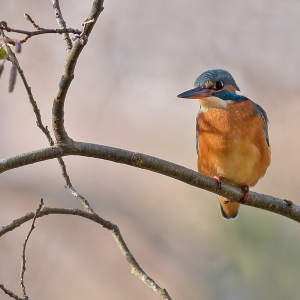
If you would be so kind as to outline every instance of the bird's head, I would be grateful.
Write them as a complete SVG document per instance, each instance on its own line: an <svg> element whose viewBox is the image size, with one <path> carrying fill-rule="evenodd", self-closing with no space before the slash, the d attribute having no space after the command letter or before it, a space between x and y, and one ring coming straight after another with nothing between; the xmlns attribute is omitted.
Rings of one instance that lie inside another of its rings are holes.
<svg viewBox="0 0 300 300"><path fill-rule="evenodd" d="M210 108L224 108L231 102L239 102L244 100L248 100L240 91L235 81L229 72L221 69L212 69L214 70L209 70L201 74L196 80L194 84L195 88L182 93L177 96L181 98L198 99L200 100L201 109L204 111L208 110Z"/></svg>

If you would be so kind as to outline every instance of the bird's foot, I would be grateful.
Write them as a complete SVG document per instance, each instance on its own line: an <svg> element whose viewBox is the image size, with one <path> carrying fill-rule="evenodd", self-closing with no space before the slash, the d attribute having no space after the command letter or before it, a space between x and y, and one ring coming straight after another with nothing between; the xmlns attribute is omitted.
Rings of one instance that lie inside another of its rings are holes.
<svg viewBox="0 0 300 300"><path fill-rule="evenodd" d="M248 199L250 193L249 188L249 186L243 186L242 188L244 192L244 197L243 195L242 203L246 203Z"/></svg>
<svg viewBox="0 0 300 300"><path fill-rule="evenodd" d="M221 189L222 185L222 180L221 176L213 176L213 177L216 181L218 185L219 191Z"/></svg>

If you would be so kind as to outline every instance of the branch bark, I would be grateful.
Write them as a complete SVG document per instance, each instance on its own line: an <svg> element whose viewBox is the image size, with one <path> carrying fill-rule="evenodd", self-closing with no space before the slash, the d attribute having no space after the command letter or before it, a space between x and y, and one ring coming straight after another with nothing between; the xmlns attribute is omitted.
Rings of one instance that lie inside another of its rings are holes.
<svg viewBox="0 0 300 300"><path fill-rule="evenodd" d="M0 289L2 289L4 293L11 297L12 298L16 300L26 300L21 298L22 297L19 297L14 293L8 289L2 284L0 284Z"/></svg>
<svg viewBox="0 0 300 300"><path fill-rule="evenodd" d="M242 203L244 193L241 189L222 183L221 190L214 179L174 163L144 154L107 146L95 144L79 142L73 142L73 145L59 145L30 152L21 154L14 157L0 160L0 173L23 166L59 157L72 155L90 157L107 160L151 171L170 177L188 184L228 198L232 201ZM298 222L300 222L300 206L294 204L289 200L277 198L272 196L251 192L245 205L263 209L286 217Z"/></svg>
<svg viewBox="0 0 300 300"><path fill-rule="evenodd" d="M23 244L22 251L22 259L20 277L20 283L22 288L23 294L23 298L27 300L28 298L28 296L26 292L26 288L24 283L24 279L26 268L26 247L30 236L35 227L35 222L37 218L38 213L40 212L44 203L43 204L43 199L41 199L39 206L34 214L34 215L31 227L27 235Z"/></svg>
<svg viewBox="0 0 300 300"><path fill-rule="evenodd" d="M41 130L47 138L50 146L54 146L54 142L49 131L47 127L43 125L42 118L37 103L34 98L31 88L28 83L24 73L22 69L16 56L8 46L7 51L11 61L16 66L25 88L26 89L30 104L32 105L33 111L36 117L36 124ZM65 180L66 184L66 188L68 188L74 197L82 203L86 211L92 213L94 212L89 203L83 196L78 193L72 184L67 172L66 166L64 161L61 157L57 157L58 161L62 170L62 174Z"/></svg>
<svg viewBox="0 0 300 300"><path fill-rule="evenodd" d="M62 76L60 81L59 86L54 99L52 111L52 122L54 134L57 142L59 144L63 143L68 144L72 144L72 139L68 135L65 129L64 124L64 105L67 93L70 85L74 77L74 71L76 66L77 60L80 54L87 42L89 36L99 16L103 9L103 0L94 0L90 13L84 24L82 33L75 43L73 47L67 54L64 67ZM54 2L58 2L57 0Z"/></svg>
<svg viewBox="0 0 300 300"><path fill-rule="evenodd" d="M64 20L60 7L59 0L52 0L54 12L55 12L55 15L57 22L61 29L66 29L66 23ZM67 52L71 50L73 45L72 46L72 42L68 33L67 32L62 34L64 42L65 40L65 45Z"/></svg>
<svg viewBox="0 0 300 300"><path fill-rule="evenodd" d="M0 26L0 30L4 30L8 32L20 33L21 34L27 35L24 39L20 40L21 43L25 43L28 39L34 36L45 34L55 33L58 34L63 34L61 35L72 33L78 35L82 34L81 33L81 31L77 29L70 28L52 29L45 29L43 28L39 30L33 31L27 31L23 30L15 29L8 27L5 28ZM13 40L9 41L13 44L15 44L15 41Z"/></svg>

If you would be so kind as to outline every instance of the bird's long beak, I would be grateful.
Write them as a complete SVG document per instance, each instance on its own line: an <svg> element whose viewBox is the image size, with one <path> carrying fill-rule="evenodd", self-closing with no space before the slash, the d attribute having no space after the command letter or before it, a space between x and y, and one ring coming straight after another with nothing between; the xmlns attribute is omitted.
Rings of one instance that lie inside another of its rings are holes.
<svg viewBox="0 0 300 300"><path fill-rule="evenodd" d="M198 99L202 99L208 97L212 95L212 91L209 89L205 89L199 86L195 88L184 92L178 95L177 97L181 98Z"/></svg>

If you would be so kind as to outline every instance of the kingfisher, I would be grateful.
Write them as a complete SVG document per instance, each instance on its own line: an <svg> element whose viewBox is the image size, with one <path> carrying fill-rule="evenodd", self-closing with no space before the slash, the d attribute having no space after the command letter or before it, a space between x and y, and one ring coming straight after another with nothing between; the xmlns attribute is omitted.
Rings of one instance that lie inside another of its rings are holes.
<svg viewBox="0 0 300 300"><path fill-rule="evenodd" d="M196 119L196 147L198 158L197 164L199 172L216 179L221 188L221 181L237 187L243 188L244 192L243 202L247 201L249 194L249 187L255 186L259 179L264 176L270 163L271 155L268 131L268 118L266 113L263 108L242 94L234 79L230 73L222 69L214 69L203 72L195 81L194 88L178 95L181 98L198 99L200 103L200 109ZM240 203L232 202L224 197L218 195L222 216L227 219L233 219L237 217L239 211Z"/></svg>

